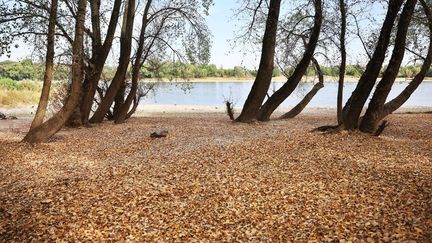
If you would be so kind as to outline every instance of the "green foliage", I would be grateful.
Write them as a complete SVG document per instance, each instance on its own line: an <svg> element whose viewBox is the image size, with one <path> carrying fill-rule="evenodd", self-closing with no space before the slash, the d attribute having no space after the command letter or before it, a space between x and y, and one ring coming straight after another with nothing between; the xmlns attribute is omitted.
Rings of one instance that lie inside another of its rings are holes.
<svg viewBox="0 0 432 243"><path fill-rule="evenodd" d="M219 78L223 77L230 78L248 78L253 77L254 71L248 70L241 66L237 66L232 69L217 68L215 64L187 64L179 62L164 62L160 63L156 62L149 62L145 64L141 70L141 78L156 78L179 79L208 78L212 77L215 78ZM106 70L109 72L109 69Z"/></svg>
<svg viewBox="0 0 432 243"><path fill-rule="evenodd" d="M35 91L39 91L41 87L41 83L36 81L16 81L12 79L8 78L0 78L0 89L5 90L18 90L18 91L22 90Z"/></svg>
<svg viewBox="0 0 432 243"><path fill-rule="evenodd" d="M18 82L12 79L8 78L0 78L0 89L13 90L19 90L20 88L20 86Z"/></svg>
<svg viewBox="0 0 432 243"><path fill-rule="evenodd" d="M34 65L31 60L27 59L24 60L20 62L7 62L0 64L0 78L9 78L15 80L24 80L26 79L31 80L35 80L39 79L39 76L41 72L40 67L40 65Z"/></svg>
<svg viewBox="0 0 432 243"><path fill-rule="evenodd" d="M213 64L190 64L178 62L158 61L149 61L141 68L141 77L155 79L155 78L174 79L212 78L252 78L256 76L257 71L247 69L241 66L236 66L230 69L220 68ZM8 79L13 81L30 80L37 80L42 81L44 73L44 64L40 63L33 63L30 59L26 59L20 62L6 61L0 62L0 79ZM70 67L66 65L56 65L54 70L54 80L60 81L68 80L70 73ZM405 78L413 78L419 71L421 66L415 65L405 66L400 68L398 77ZM346 75L350 77L360 77L366 67L358 65L347 65L346 70ZM338 76L339 66L321 66L322 71L325 76ZM111 80L114 76L116 71L115 67L106 66L104 69L103 79ZM315 71L312 66L307 69L307 76L315 76ZM281 76L282 74L279 69L275 68L273 72L273 77ZM432 69L425 75L432 78ZM12 87L11 81L8 81L8 87ZM290 73L289 68L284 72ZM2 81L5 88L6 81Z"/></svg>
<svg viewBox="0 0 432 243"><path fill-rule="evenodd" d="M348 76L355 77L359 77L361 76L365 69L365 67L358 65L347 65L346 70L346 75Z"/></svg>
<svg viewBox="0 0 432 243"><path fill-rule="evenodd" d="M42 81L44 74L44 63L34 63L29 59L25 59L20 62L6 61L0 62L0 78L9 78L17 81L26 80L37 80ZM54 80L68 80L70 70L69 66L65 65L56 65L54 71Z"/></svg>

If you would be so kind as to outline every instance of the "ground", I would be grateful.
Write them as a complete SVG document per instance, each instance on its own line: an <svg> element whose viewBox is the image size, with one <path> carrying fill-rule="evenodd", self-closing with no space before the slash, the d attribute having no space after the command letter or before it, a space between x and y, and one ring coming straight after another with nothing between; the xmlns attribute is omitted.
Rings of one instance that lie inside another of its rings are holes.
<svg viewBox="0 0 432 243"><path fill-rule="evenodd" d="M108 123L89 128L63 130L49 143L31 146L20 142L31 120L0 121L0 241L51 241L55 240L80 241L124 241L201 241L205 242L226 241L297 241L409 241L430 242L432 238L432 114L397 114L389 117L390 125L380 138L354 133L321 134L309 131L318 126L334 123L334 116L309 113L292 120L250 124L233 124L223 115L193 115L150 117L137 117L120 126ZM151 139L149 134L162 128L170 131L167 138Z"/></svg>

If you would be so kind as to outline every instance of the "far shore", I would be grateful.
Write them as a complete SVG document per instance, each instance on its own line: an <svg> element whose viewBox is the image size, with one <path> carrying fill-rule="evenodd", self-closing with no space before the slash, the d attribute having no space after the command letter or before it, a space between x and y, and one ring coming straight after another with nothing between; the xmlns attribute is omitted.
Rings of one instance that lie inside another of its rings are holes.
<svg viewBox="0 0 432 243"><path fill-rule="evenodd" d="M181 79L177 78L173 79L165 79L167 78L159 79L145 79L142 81L149 82L164 82L185 83L183 82L200 83L247 83L254 82L255 77L246 77L242 78L230 77L206 77L208 78L203 78ZM334 83L338 82L338 77L330 76L324 76L324 82L329 83ZM357 77L345 77L344 81L347 83L356 83L359 78ZM272 80L274 82L284 82L288 79L282 75L277 77L273 77ZM318 82L318 78L309 76L302 79L303 82ZM413 79L409 78L396 78L396 82L409 82ZM425 78L423 82L432 82L432 78Z"/></svg>

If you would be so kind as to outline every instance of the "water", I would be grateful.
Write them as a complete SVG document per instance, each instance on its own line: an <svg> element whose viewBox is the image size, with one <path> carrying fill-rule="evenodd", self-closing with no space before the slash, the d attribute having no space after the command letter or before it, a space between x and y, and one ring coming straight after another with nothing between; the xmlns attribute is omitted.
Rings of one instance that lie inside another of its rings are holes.
<svg viewBox="0 0 432 243"><path fill-rule="evenodd" d="M219 106L223 105L225 100L231 99L237 107L241 107L246 99L252 85L252 82L210 82L184 83L164 83L158 84L156 92L154 94L147 97L142 101L145 104L191 105L210 106ZM325 83L325 87L321 89L309 104L308 107L319 108L336 108L337 83ZM415 107L432 107L432 82L423 82L411 97L403 106L404 108ZM312 87L312 83L304 83L299 85L292 95L282 104L282 107L291 107L297 104ZM393 98L401 92L406 86L407 82L396 82L390 94L389 99ZM355 88L356 83L346 83L344 90L344 104ZM270 87L270 94L279 87L284 83L277 82ZM191 86L190 90L184 90L184 85Z"/></svg>

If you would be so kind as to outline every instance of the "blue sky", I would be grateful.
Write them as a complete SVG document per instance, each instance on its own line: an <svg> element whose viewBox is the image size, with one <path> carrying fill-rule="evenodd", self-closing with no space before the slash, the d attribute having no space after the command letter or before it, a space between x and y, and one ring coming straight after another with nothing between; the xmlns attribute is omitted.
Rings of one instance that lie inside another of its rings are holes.
<svg viewBox="0 0 432 243"><path fill-rule="evenodd" d="M213 36L212 40L211 63L215 64L219 67L231 68L236 65L244 65L250 67L255 66L256 59L255 61L250 58L242 63L242 55L240 52L240 47L232 49L232 46L229 41L235 36L235 30L239 31L238 21L233 18L234 10L238 5L237 0L215 0L213 5L210 11L210 15L206 17L208 24ZM12 48L12 52L11 59L16 60L20 60L30 55L30 48L26 47L26 45L22 43L18 43L20 47L18 48ZM1 56L0 60L4 60L9 59L5 56Z"/></svg>
<svg viewBox="0 0 432 243"><path fill-rule="evenodd" d="M214 4L210 10L210 14L207 18L207 22L211 31L213 36L212 40L211 63L215 64L219 67L222 66L226 68L230 68L237 65L241 65L249 67L254 67L258 65L255 55L244 57L241 51L241 47L232 45L232 41L236 33L241 30L241 23L234 17L235 9L238 9L239 3L235 0L214 0Z"/></svg>
<svg viewBox="0 0 432 243"><path fill-rule="evenodd" d="M212 33L212 43L211 58L210 62L217 65L218 67L231 68L237 65L241 65L252 69L258 67L259 61L259 50L248 51L248 55L244 57L242 50L242 46L233 46L233 40L237 33L241 32L242 23L234 17L235 10L240 8L240 1L234 0L214 0L214 5L211 7L209 16L206 17L207 22ZM20 43L20 47L17 49L13 48L11 59L16 60L20 60L30 55L30 49L24 44ZM355 53L358 53L361 48L357 40L349 44ZM371 7L372 11L383 11L382 6L377 5L375 6ZM1 56L0 60L9 59L5 56ZM358 58L358 56L354 54L354 58ZM250 46L245 48L251 48Z"/></svg>

